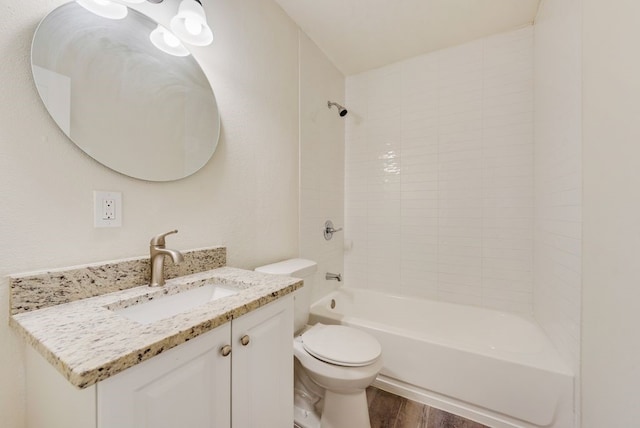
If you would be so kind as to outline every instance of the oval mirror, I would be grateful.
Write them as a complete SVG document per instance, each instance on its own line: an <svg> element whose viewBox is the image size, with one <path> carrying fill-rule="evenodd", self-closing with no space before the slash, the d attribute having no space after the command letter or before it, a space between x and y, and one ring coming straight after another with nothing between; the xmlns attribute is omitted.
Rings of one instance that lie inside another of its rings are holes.
<svg viewBox="0 0 640 428"><path fill-rule="evenodd" d="M83 151L102 164L125 175L149 181L168 181L187 177L202 168L212 156L218 143L220 123L215 97L207 78L192 55L180 57L170 55L157 49L148 37L158 24L147 16L131 9L124 19L107 19L91 13L74 1L58 7L46 16L37 28L32 45L31 59L34 78L39 95L53 119L69 138Z"/></svg>

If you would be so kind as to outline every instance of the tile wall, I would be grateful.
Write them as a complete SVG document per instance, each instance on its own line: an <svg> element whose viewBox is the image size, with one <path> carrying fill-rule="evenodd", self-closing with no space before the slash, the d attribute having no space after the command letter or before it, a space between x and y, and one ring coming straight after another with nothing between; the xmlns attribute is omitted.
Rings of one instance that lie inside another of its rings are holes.
<svg viewBox="0 0 640 428"><path fill-rule="evenodd" d="M351 112L346 120L345 155L345 270L347 284L401 295L425 297L532 314L533 223L533 29L528 27L422 56L346 78L346 103Z"/></svg>
<svg viewBox="0 0 640 428"><path fill-rule="evenodd" d="M582 270L582 79L581 4L574 0L543 1L538 13L534 37L535 73L535 231L534 302L535 316L576 375L576 414L579 419L580 365Z"/></svg>

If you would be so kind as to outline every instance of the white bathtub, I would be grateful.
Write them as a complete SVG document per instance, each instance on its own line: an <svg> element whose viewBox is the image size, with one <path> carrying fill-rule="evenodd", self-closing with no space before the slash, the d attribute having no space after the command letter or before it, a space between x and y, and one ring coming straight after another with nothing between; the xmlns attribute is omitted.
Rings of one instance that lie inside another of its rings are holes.
<svg viewBox="0 0 640 428"><path fill-rule="evenodd" d="M353 326L369 332L379 340L383 348L384 367L376 382L377 386L404 396L475 420L491 427L538 427L571 428L573 424L573 376L539 326L531 319L508 313L475 307L413 298L400 297L354 288L341 288L314 304L311 309L310 323L342 324Z"/></svg>

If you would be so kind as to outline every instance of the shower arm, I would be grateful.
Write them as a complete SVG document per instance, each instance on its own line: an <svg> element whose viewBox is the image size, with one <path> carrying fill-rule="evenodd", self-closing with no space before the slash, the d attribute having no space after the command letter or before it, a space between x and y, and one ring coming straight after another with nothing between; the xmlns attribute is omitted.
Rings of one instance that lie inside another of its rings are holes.
<svg viewBox="0 0 640 428"><path fill-rule="evenodd" d="M348 110L343 106L335 102L329 101L327 103L328 108L330 109L335 106L337 109L340 117L344 117L345 116L348 114Z"/></svg>

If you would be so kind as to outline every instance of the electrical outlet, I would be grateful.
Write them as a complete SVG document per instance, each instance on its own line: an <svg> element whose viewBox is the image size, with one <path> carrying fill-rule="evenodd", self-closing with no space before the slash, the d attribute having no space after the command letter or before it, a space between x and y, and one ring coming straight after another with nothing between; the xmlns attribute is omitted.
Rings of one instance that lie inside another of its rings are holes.
<svg viewBox="0 0 640 428"><path fill-rule="evenodd" d="M101 212L103 220L116 220L116 203L114 199L103 199L102 202L102 210Z"/></svg>
<svg viewBox="0 0 640 428"><path fill-rule="evenodd" d="M94 227L98 228L107 227L122 227L122 195L120 192L98 191L94 191Z"/></svg>

